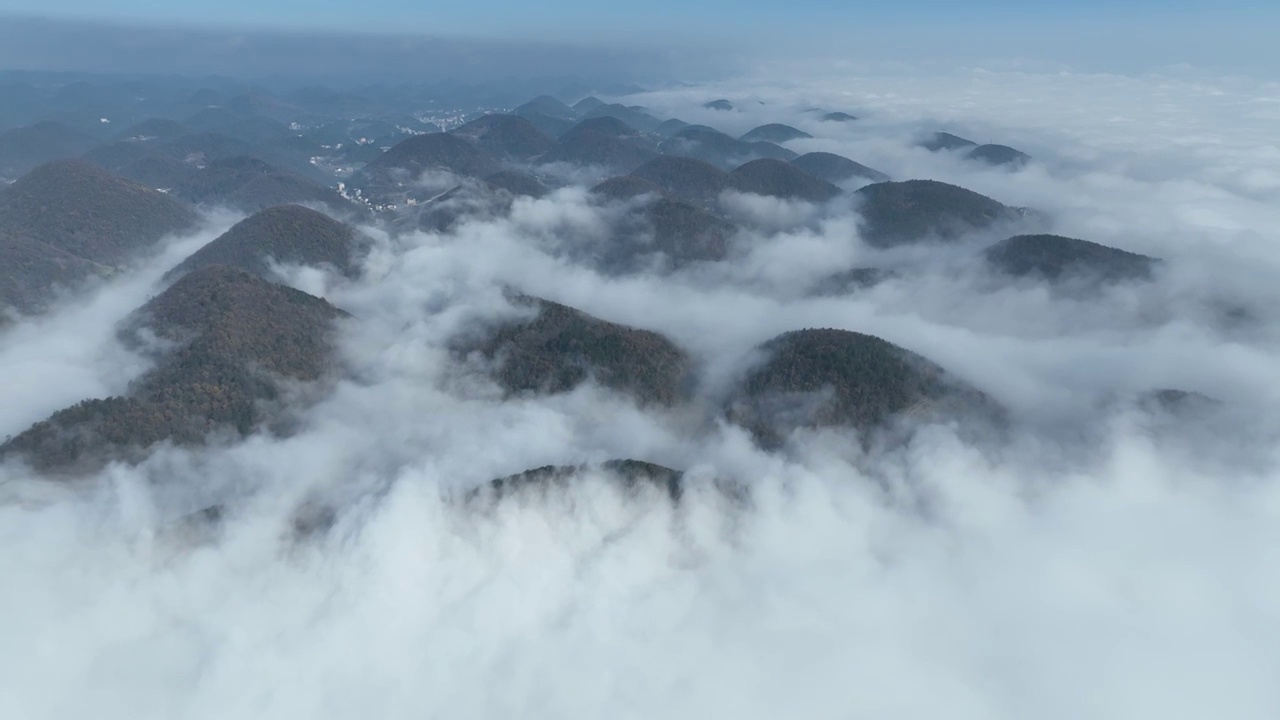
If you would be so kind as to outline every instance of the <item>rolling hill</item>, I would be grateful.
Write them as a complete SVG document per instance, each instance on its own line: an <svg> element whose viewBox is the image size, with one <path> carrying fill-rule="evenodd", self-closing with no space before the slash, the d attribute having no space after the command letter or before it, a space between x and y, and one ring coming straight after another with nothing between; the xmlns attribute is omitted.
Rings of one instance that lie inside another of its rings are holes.
<svg viewBox="0 0 1280 720"><path fill-rule="evenodd" d="M688 356L670 341L656 333L607 322L565 305L521 295L513 300L534 313L533 317L500 325L477 347L465 349L478 352L495 363L495 380L510 393L558 393L570 391L589 380L630 395L640 404L672 405L684 397L686 380L691 368Z"/></svg>
<svg viewBox="0 0 1280 720"><path fill-rule="evenodd" d="M366 245L353 229L319 212L297 205L281 205L262 210L243 220L184 260L167 275L167 279L173 279L205 267L221 265L236 268L267 280L274 279L270 263L332 268L344 276L353 277L359 273L359 258Z"/></svg>

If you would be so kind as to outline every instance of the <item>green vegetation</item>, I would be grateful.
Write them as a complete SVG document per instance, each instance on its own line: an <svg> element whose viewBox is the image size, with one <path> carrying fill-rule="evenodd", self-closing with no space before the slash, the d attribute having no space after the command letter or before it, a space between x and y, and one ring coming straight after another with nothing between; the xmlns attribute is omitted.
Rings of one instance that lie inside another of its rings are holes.
<svg viewBox="0 0 1280 720"><path fill-rule="evenodd" d="M864 178L873 182L884 182L891 179L888 175L836 154L824 152L813 152L801 156L791 161L796 166L814 176L832 183L839 183L855 177Z"/></svg>
<svg viewBox="0 0 1280 720"><path fill-rule="evenodd" d="M597 472L616 482L628 495L639 495L648 486L652 486L667 495L673 502L679 500L682 494L683 473L664 466L637 460L625 459L608 461L597 466L585 465L545 466L491 481L487 487L479 488L469 493L466 499L473 502L483 497L494 501L515 495L530 493L541 495L569 490L572 483L580 481L585 473Z"/></svg>
<svg viewBox="0 0 1280 720"><path fill-rule="evenodd" d="M1148 279L1159 260L1147 256L1129 252L1083 240L1053 235L1015 235L987 249L984 257L999 271L1015 276L1034 277L1055 281L1074 276L1112 281Z"/></svg>
<svg viewBox="0 0 1280 720"><path fill-rule="evenodd" d="M633 176L652 182L676 197L697 203L707 202L715 199L725 187L728 178L727 173L710 163L693 158L667 155L656 158L632 171Z"/></svg>
<svg viewBox="0 0 1280 720"><path fill-rule="evenodd" d="M839 195L841 190L825 180L812 176L794 164L775 159L759 159L747 163L729 172L727 186L740 192L813 202L825 202Z"/></svg>
<svg viewBox="0 0 1280 720"><path fill-rule="evenodd" d="M862 202L860 209L863 219L862 236L870 244L883 247L929 239L953 240L972 230L988 227L1000 221L1018 219L1019 212L992 199L961 187L930 180L910 180L902 182L888 182L869 185L858 190L856 195Z"/></svg>
<svg viewBox="0 0 1280 720"><path fill-rule="evenodd" d="M538 311L534 319L506 324L496 329L477 349L486 357L497 361L496 380L511 393L534 392L557 393L570 391L592 378L602 385L631 395L641 404L672 405L684 397L691 362L685 352L657 333L610 323L558 303L521 296L516 302Z"/></svg>
<svg viewBox="0 0 1280 720"><path fill-rule="evenodd" d="M662 188L652 182L633 175L624 175L610 178L598 184L592 189L592 193L599 195L612 200L626 200L645 195L662 196L666 194Z"/></svg>
<svg viewBox="0 0 1280 720"><path fill-rule="evenodd" d="M745 142L751 142L764 141L774 143L781 143L793 140L812 138L810 134L788 125L775 123L759 126L744 134L739 139Z"/></svg>
<svg viewBox="0 0 1280 720"><path fill-rule="evenodd" d="M59 288L70 290L79 287L88 279L109 274L112 270L43 243L31 240L0 236L0 315L6 308L16 310L24 314L35 314L44 310Z"/></svg>
<svg viewBox="0 0 1280 720"><path fill-rule="evenodd" d="M212 266L193 271L133 314L121 334L128 342L140 343L144 329L175 345L157 359L156 367L138 379L125 397L88 400L54 414L0 447L0 455L24 455L39 469L81 470L111 459L138 459L148 447L167 440L181 445L197 443L216 431L246 435L271 417L271 402L280 399L282 380L309 382L318 380L328 369L331 355L330 335L333 321L343 313L322 300L226 266Z"/></svg>
<svg viewBox="0 0 1280 720"><path fill-rule="evenodd" d="M947 377L941 368L924 358L877 337L850 331L830 329L809 329L785 333L769 341L759 348L769 359L748 373L730 410L730 418L749 430L765 445L777 445L791 429L801 427L849 426L866 432L907 411L929 407L948 397L961 397L980 404L993 404L982 394Z"/></svg>
<svg viewBox="0 0 1280 720"><path fill-rule="evenodd" d="M604 268L611 271L627 272L651 263L655 254L661 254L672 267L679 267L696 262L723 260L728 255L729 240L734 230L732 225L703 209L682 201L664 197L660 197L637 209L616 231L602 258Z"/></svg>
<svg viewBox="0 0 1280 720"><path fill-rule="evenodd" d="M966 154L968 158L981 161L990 165L1007 166L1014 168L1020 167L1030 161L1031 157L1025 153L1008 146L993 144L986 144L973 148Z"/></svg>
<svg viewBox="0 0 1280 720"><path fill-rule="evenodd" d="M472 142L483 152L498 158L526 161L545 153L553 147L554 141L526 119L517 115L489 114L481 117L453 130L451 134Z"/></svg>
<svg viewBox="0 0 1280 720"><path fill-rule="evenodd" d="M44 165L28 173L0 194L0 234L38 241L95 263L117 266L150 249L164 236L191 228L197 221L197 215L184 204L164 194L112 175L98 167L79 160L63 160Z"/></svg>
<svg viewBox="0 0 1280 720"><path fill-rule="evenodd" d="M283 205L263 210L238 223L221 236L195 252L171 271L168 277L176 277L206 266L221 265L235 267L265 279L271 279L270 261L286 264L332 267L345 276L354 277L359 271L359 258L362 242L353 229L316 211L296 205Z"/></svg>
<svg viewBox="0 0 1280 720"><path fill-rule="evenodd" d="M479 149L465 138L450 133L435 133L413 136L392 147L371 162L352 178L352 186L377 188L388 184L395 186L401 183L416 181L421 174L429 170L444 171L467 177L481 178L495 173L503 169L495 158Z"/></svg>
<svg viewBox="0 0 1280 720"><path fill-rule="evenodd" d="M6 176L11 178L23 174L40 165L51 161L75 157L85 152L98 143L93 137L57 122L43 121L30 126L0 131L0 177Z"/></svg>
<svg viewBox="0 0 1280 720"><path fill-rule="evenodd" d="M602 167L618 171L627 171L640 166L654 158L656 153L644 144L631 139L592 129L583 129L569 134L539 159L543 163L562 162L577 165Z"/></svg>
<svg viewBox="0 0 1280 720"><path fill-rule="evenodd" d="M956 150L976 146L977 143L947 132L937 132L930 139L923 142L921 146L933 152L944 150Z"/></svg>
<svg viewBox="0 0 1280 720"><path fill-rule="evenodd" d="M249 156L236 156L210 162L203 170L190 174L186 180L174 186L172 193L192 203L208 205L222 205L246 212L253 212L274 206L295 203L309 203L324 206L334 213L354 215L360 210L332 189Z"/></svg>

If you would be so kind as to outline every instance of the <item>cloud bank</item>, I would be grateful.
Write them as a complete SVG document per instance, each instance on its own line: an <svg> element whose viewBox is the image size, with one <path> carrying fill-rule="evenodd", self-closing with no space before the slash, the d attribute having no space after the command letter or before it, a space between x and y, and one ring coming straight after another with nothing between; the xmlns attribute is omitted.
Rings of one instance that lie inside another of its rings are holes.
<svg viewBox="0 0 1280 720"><path fill-rule="evenodd" d="M343 377L325 400L300 413L296 434L204 449L163 449L139 467L113 466L83 484L49 484L13 463L0 469L0 637L0 716L146 718L417 716L692 717L864 716L990 718L1274 717L1280 658L1280 457L1280 336L1273 279L1280 266L1280 161L1272 142L1276 88L1214 80L965 72L942 76L894 72L799 82L773 79L653 94L635 100L659 112L738 133L765 122L788 122L817 136L788 147L838 152L898 178L935 177L1047 215L1054 231L1166 259L1157 281L1078 294L1031 282L995 283L972 254L999 237L979 235L953 248L878 249L858 241L856 207L841 199L821 208L746 196L726 199L742 225L729 260L660 274L609 276L572 260L617 211L574 188L516 202L507 216L475 218L446 233L382 234L359 282L286 268L283 279L352 313L342 332ZM714 401L754 360L752 349L781 331L831 326L874 334L927 356L1005 404L1018 421L1007 439L963 437L953 425L924 426L906 444L861 446L844 431L804 431L770 454L718 414ZM457 363L450 340L512 313L504 286L575 306L601 318L661 332L691 352L703 381L694 404L652 411L593 384L552 397L504 398L477 362ZM0 334L4 434L86 395L115 393L144 367L115 344L109 326L153 292L163 271L213 235L203 232L75 305ZM689 492L677 506L655 493L630 498L596 476L556 493L467 510L458 495L491 479L543 465L599 462L627 456L688 470ZM916 139L937 129L1016 146L1037 159L1015 173L915 147ZM1143 409L1134 396L1168 386L1203 393L1223 404L1191 418ZM807 290L833 271L857 266L899 271L885 283L846 295L816 296ZM296 513L307 502L339 508L328 532L297 538ZM811 105L861 116L847 126L813 119ZM216 526L192 522L189 516L214 505L225 509ZM744 502L716 490L725 478L748 488ZM700 107L721 95L740 108L726 113Z"/></svg>

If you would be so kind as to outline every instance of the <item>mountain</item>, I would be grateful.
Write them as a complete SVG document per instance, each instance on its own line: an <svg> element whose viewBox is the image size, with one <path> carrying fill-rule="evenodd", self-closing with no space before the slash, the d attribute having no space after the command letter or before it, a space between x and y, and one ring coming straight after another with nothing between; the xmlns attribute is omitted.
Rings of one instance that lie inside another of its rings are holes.
<svg viewBox="0 0 1280 720"><path fill-rule="evenodd" d="M558 143L539 159L543 164L561 162L582 166L603 167L614 172L625 172L642 165L657 155L646 143L593 129L583 129L579 127L572 130Z"/></svg>
<svg viewBox="0 0 1280 720"><path fill-rule="evenodd" d="M857 267L833 274L818 281L809 290L809 296L829 297L841 296L868 289L888 280L895 278L899 275L893 271L872 267Z"/></svg>
<svg viewBox="0 0 1280 720"><path fill-rule="evenodd" d="M579 101L572 106L572 110L579 115L583 115L606 105L603 101L593 96L588 96Z"/></svg>
<svg viewBox="0 0 1280 720"><path fill-rule="evenodd" d="M771 158L789 160L799 155L768 141L744 142L706 126L692 125L683 129L661 143L658 149L664 154L676 155L695 158L725 169L730 169L750 160L760 158Z"/></svg>
<svg viewBox="0 0 1280 720"><path fill-rule="evenodd" d="M525 196L535 198L540 198L546 196L550 190L536 177L527 173L515 170L504 170L484 178L483 182L493 188L503 190L514 196Z"/></svg>
<svg viewBox="0 0 1280 720"><path fill-rule="evenodd" d="M993 401L980 392L948 376L942 368L924 358L877 337L850 331L830 329L807 329L780 334L757 349L768 359L748 372L730 403L729 418L747 429L765 446L778 446L793 429L847 426L866 433L901 415L949 415L957 411L970 409L999 414Z"/></svg>
<svg viewBox="0 0 1280 720"><path fill-rule="evenodd" d="M756 141L748 144L752 156L759 158L765 158L789 161L796 158L800 155L795 152L771 142L765 141Z"/></svg>
<svg viewBox="0 0 1280 720"><path fill-rule="evenodd" d="M1018 210L1007 207L992 199L961 187L930 180L908 180L910 181L877 183L860 188L854 195L861 201L862 237L871 245L884 247L932 238L953 240L970 231L991 226L1000 221L1017 219L1022 216Z"/></svg>
<svg viewBox="0 0 1280 720"><path fill-rule="evenodd" d="M614 200L627 200L637 197L650 194L661 197L667 193L662 188L648 180L643 179L632 174L609 178L592 188L592 193Z"/></svg>
<svg viewBox="0 0 1280 720"><path fill-rule="evenodd" d="M698 262L712 262L722 260L728 255L729 241L735 229L731 224L702 208L680 200L661 196L640 205L615 228L613 237L597 259L604 271L621 273L652 269L653 264L675 268Z"/></svg>
<svg viewBox="0 0 1280 720"><path fill-rule="evenodd" d="M532 114L567 120L577 120L579 112L556 98L546 95L542 95L515 108L513 114L521 116Z"/></svg>
<svg viewBox="0 0 1280 720"><path fill-rule="evenodd" d="M283 205L262 210L240 222L181 262L165 277L176 278L202 268L217 265L233 267L267 280L273 279L272 262L313 267L331 267L344 276L353 277L360 273L359 256L365 245L353 229L319 212L297 205Z"/></svg>
<svg viewBox="0 0 1280 720"><path fill-rule="evenodd" d="M147 141L117 141L86 153L83 158L116 174L152 187L172 188L191 178L196 172L215 162L250 157L266 162L298 178L306 178L311 184L328 181L324 171L311 165L309 159L310 150L291 147L288 143L276 143L270 146L256 145L216 133L191 133L167 140L159 138Z"/></svg>
<svg viewBox="0 0 1280 720"><path fill-rule="evenodd" d="M683 351L661 335L648 331L607 322L565 305L522 295L514 301L535 313L533 317L503 324L494 330L475 350L496 363L495 380L510 393L556 393L567 392L592 379L603 386L631 395L640 404L672 405L684 397L691 361Z"/></svg>
<svg viewBox="0 0 1280 720"><path fill-rule="evenodd" d="M667 155L656 158L632 171L633 176L652 182L674 196L691 202L700 203L711 201L718 197L728 182L728 174L712 164L689 157Z"/></svg>
<svg viewBox="0 0 1280 720"><path fill-rule="evenodd" d="M1223 402L1198 392L1167 388L1161 388L1141 393L1134 400L1136 405L1148 413L1176 417L1186 417L1198 415L1223 407Z"/></svg>
<svg viewBox="0 0 1280 720"><path fill-rule="evenodd" d="M180 445L201 443L212 433L245 435L277 416L285 384L310 383L320 379L331 366L333 323L344 313L320 299L225 266L210 266L190 273L138 310L127 321L121 337L138 344L146 331L174 346L158 355L155 366L132 384L126 396L88 400L56 413L0 446L0 457L23 455L39 470L84 471L112 459L139 460L147 449L166 440Z"/></svg>
<svg viewBox="0 0 1280 720"><path fill-rule="evenodd" d="M775 159L759 159L744 164L728 174L727 187L740 192L817 202L824 202L837 196L842 192L839 188L826 181L813 176L793 164Z"/></svg>
<svg viewBox="0 0 1280 720"><path fill-rule="evenodd" d="M112 175L98 167L79 160L62 160L43 165L31 171L0 193L0 234L37 241L98 264L119 265L148 250L162 237L194 227L198 218L190 208L172 197Z"/></svg>
<svg viewBox="0 0 1280 720"><path fill-rule="evenodd" d="M5 236L0 230L0 328L7 322L3 314L11 309L26 315L34 315L46 310L60 290L74 290L92 278L109 275L111 269L91 262L49 245L25 238Z"/></svg>
<svg viewBox="0 0 1280 720"><path fill-rule="evenodd" d="M613 116L600 116L586 119L576 124L569 130L560 136L560 141L571 140L574 136L590 132L621 138L636 140L646 137L640 131L627 124L623 121Z"/></svg>
<svg viewBox="0 0 1280 720"><path fill-rule="evenodd" d="M552 148L554 141L535 127L529 120L515 115L489 114L471 121L451 131L452 135L463 138L473 143L481 150L497 158L526 161L543 154Z"/></svg>
<svg viewBox="0 0 1280 720"><path fill-rule="evenodd" d="M684 121L673 118L664 121L655 129L655 133L663 137L669 137L690 126L690 124Z"/></svg>
<svg viewBox="0 0 1280 720"><path fill-rule="evenodd" d="M1008 146L992 144L976 146L966 153L966 157L997 166L1008 166L1014 168L1021 167L1031 160L1031 156Z"/></svg>
<svg viewBox="0 0 1280 720"><path fill-rule="evenodd" d="M812 135L793 127L783 124L773 123L759 126L742 135L739 140L750 143L762 141L778 144L798 139L812 138Z"/></svg>
<svg viewBox="0 0 1280 720"><path fill-rule="evenodd" d="M192 174L183 182L172 188L173 194L195 204L221 205L245 212L253 212L277 205L297 203L310 203L321 205L338 214L357 214L360 209L333 190L283 170L261 160L246 155L212 161L207 167Z"/></svg>
<svg viewBox="0 0 1280 720"><path fill-rule="evenodd" d="M307 113L300 107L260 89L252 89L246 92L231 97L224 103L227 109L245 116L260 117L287 124L291 121L304 117Z"/></svg>
<svg viewBox="0 0 1280 720"><path fill-rule="evenodd" d="M490 154L479 149L465 138L449 133L415 135L394 146L352 176L351 185L377 193L399 188L412 188L423 174L429 171L441 171L465 177L480 178L494 174L502 169L500 162Z"/></svg>
<svg viewBox="0 0 1280 720"><path fill-rule="evenodd" d="M857 117L846 113L837 111L823 114L819 119L825 122L839 122L843 123L857 121Z"/></svg>
<svg viewBox="0 0 1280 720"><path fill-rule="evenodd" d="M734 105L729 101L725 99L718 99L704 103L703 108L719 111L731 111L734 109Z"/></svg>
<svg viewBox="0 0 1280 720"><path fill-rule="evenodd" d="M1160 261L1155 258L1118 249L1083 240L1053 235L1016 235L998 243L984 253L985 259L1000 272L1021 277L1036 277L1053 281L1074 277L1091 278L1112 281L1149 279Z"/></svg>
<svg viewBox="0 0 1280 720"><path fill-rule="evenodd" d="M358 94L334 90L330 88L318 86L311 86L296 89L286 94L283 98L288 104L299 109L328 116L352 117L380 110L375 102Z"/></svg>
<svg viewBox="0 0 1280 720"><path fill-rule="evenodd" d="M209 163L217 160L240 156L259 156L255 147L243 141L215 132L200 132L181 136L163 143L154 151L197 167L203 167Z"/></svg>
<svg viewBox="0 0 1280 720"><path fill-rule="evenodd" d="M114 173L119 169L153 153L152 147L146 142L122 140L93 148L82 155L79 158Z"/></svg>
<svg viewBox="0 0 1280 720"><path fill-rule="evenodd" d="M841 183L853 178L862 178L875 182L884 182L891 179L883 173L839 155L825 152L813 152L801 156L791 161L797 167L814 176L832 183Z"/></svg>
<svg viewBox="0 0 1280 720"><path fill-rule="evenodd" d="M516 171L502 171L483 180L466 179L459 185L420 205L412 212L403 214L397 224L402 228L415 228L430 232L450 232L460 222L468 218L494 218L508 215L516 198L523 195L538 197L546 194L546 188L535 177Z"/></svg>
<svg viewBox="0 0 1280 720"><path fill-rule="evenodd" d="M683 473L667 467L637 460L625 459L607 461L598 465L549 465L491 481L488 485L469 493L467 500L472 503L479 500L498 501L508 497L530 493L544 495L554 492L566 492L588 475L619 483L621 489L630 495L638 495L651 486L675 502L682 496Z"/></svg>
<svg viewBox="0 0 1280 720"><path fill-rule="evenodd" d="M77 157L100 143L91 136L56 122L44 121L27 127L17 128L0 132L0 177L16 177L38 166L51 161Z"/></svg>
<svg viewBox="0 0 1280 720"><path fill-rule="evenodd" d="M45 97L44 91L24 82L13 82L7 77L0 81L0 127L8 128L26 125L36 120L41 112Z"/></svg>
<svg viewBox="0 0 1280 720"><path fill-rule="evenodd" d="M576 119L559 118L530 112L526 112L519 115L528 121L538 130L549 138L556 138L568 131L576 124Z"/></svg>
<svg viewBox="0 0 1280 720"><path fill-rule="evenodd" d="M933 152L944 150L954 150L973 147L977 146L977 143L955 135L945 132L937 132L929 139L919 145Z"/></svg>
<svg viewBox="0 0 1280 720"><path fill-rule="evenodd" d="M121 166L112 171L118 176L138 183L147 187L171 189L189 180L200 172L199 168L176 158L153 152Z"/></svg>
<svg viewBox="0 0 1280 720"><path fill-rule="evenodd" d="M592 109L583 115L583 120L604 117L613 117L636 129L647 132L654 132L662 122L638 108L625 106L618 104L606 104Z"/></svg>
<svg viewBox="0 0 1280 720"><path fill-rule="evenodd" d="M238 112L225 107L213 107L204 109L182 120L182 124L197 132L216 133L250 143L277 143L295 136L288 126L275 120L263 116Z"/></svg>
<svg viewBox="0 0 1280 720"><path fill-rule="evenodd" d="M128 127L116 134L116 139L123 142L147 143L159 140L172 140L187 134L191 133L191 129L174 120L161 118L152 118Z"/></svg>

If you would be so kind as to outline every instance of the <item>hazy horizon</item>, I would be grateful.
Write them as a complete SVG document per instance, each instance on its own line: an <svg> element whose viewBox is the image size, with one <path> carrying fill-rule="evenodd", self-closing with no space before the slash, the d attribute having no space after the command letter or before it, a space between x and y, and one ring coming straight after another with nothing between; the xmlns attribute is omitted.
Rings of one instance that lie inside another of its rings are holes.
<svg viewBox="0 0 1280 720"><path fill-rule="evenodd" d="M814 64L849 63L964 64L992 68L1135 74L1174 69L1280 79L1280 58L1271 50L1271 30L1280 20L1280 9L1246 3L1214 8L1203 3L1060 6L1033 8L998 1L959 9L944 3L918 2L892 11L837 10L818 2L818 22L802 13L803 4L785 13L773 5L769 15L712 7L669 16L654 8L648 21L627 15L547 13L528 19L519 12L502 12L494 23L431 22L406 7L398 21L386 5L371 18L350 17L345 21L266 19L243 11L249 4L220 9L195 7L156 15L145 21L122 6L112 15L62 3L38 13L0 2L0 68L141 73L225 74L250 78L274 75L340 81L450 77L475 80L577 73L647 81L715 79L750 73L763 65L793 63L797 73Z"/></svg>

